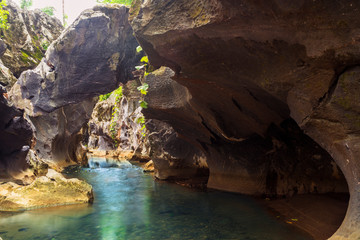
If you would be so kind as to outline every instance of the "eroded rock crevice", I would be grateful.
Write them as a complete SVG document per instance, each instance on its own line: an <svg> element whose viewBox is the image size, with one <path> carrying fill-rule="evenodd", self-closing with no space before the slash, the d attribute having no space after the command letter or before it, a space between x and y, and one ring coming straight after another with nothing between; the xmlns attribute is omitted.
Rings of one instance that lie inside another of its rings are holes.
<svg viewBox="0 0 360 240"><path fill-rule="evenodd" d="M344 221L341 227L336 234L334 239L345 237L352 239L358 238L359 234L356 226L359 224L358 218L359 214L357 209L359 200L358 186L359 184L359 135L360 130L359 119L360 114L359 101L360 100L359 91L360 67L352 67L344 71L338 78L337 83L334 87L331 94L323 104L321 104L310 113L306 121L300 124L307 134L319 143L322 147L328 151L340 167L346 178L349 186L350 198L348 212ZM294 113L298 109L292 109Z"/></svg>

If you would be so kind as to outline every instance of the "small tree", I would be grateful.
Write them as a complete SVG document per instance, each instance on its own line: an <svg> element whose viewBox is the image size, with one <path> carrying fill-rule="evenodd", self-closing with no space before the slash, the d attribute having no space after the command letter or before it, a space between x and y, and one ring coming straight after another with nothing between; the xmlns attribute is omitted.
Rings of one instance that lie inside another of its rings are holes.
<svg viewBox="0 0 360 240"><path fill-rule="evenodd" d="M54 14L55 8L51 6L47 6L49 7L45 7L40 10L42 11L50 16L54 16Z"/></svg>
<svg viewBox="0 0 360 240"><path fill-rule="evenodd" d="M32 6L33 3L32 0L21 0L20 5L21 9L27 9Z"/></svg>
<svg viewBox="0 0 360 240"><path fill-rule="evenodd" d="M0 29L8 29L8 18L9 12L3 8L6 6L7 6L6 0L2 0L0 3Z"/></svg>
<svg viewBox="0 0 360 240"><path fill-rule="evenodd" d="M98 3L107 3L114 4L112 3L122 4L128 6L130 6L133 0L97 0Z"/></svg>

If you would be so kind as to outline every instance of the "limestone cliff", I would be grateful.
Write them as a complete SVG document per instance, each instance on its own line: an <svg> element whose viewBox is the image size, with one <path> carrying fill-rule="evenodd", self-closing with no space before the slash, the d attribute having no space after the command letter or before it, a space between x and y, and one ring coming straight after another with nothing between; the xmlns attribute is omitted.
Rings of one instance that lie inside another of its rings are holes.
<svg viewBox="0 0 360 240"><path fill-rule="evenodd" d="M344 191L344 181L337 166L341 168L347 181L351 197L347 215L342 225L332 239L359 239L359 182L360 170L359 123L358 95L360 50L359 32L360 20L357 16L360 5L358 1L280 1L237 1L227 0L193 1L187 0L139 1L133 7L132 25L138 40L149 57L150 63L156 67L167 66L175 71L174 80L187 89L188 94L182 94L181 106L157 104L144 115L166 120L180 136L204 153L210 170L209 187L250 194L280 194L291 195L295 193L339 191Z"/></svg>
<svg viewBox="0 0 360 240"><path fill-rule="evenodd" d="M51 165L62 167L82 160L84 151L79 144L82 139L81 130L89 120L98 95L110 92L116 88L121 82L125 82L131 78L133 69L139 58L135 53L138 44L133 35L132 29L128 22L128 8L121 6L106 6L100 5L85 11L62 33L60 37L49 46L45 56L37 67L33 70L29 70L22 73L18 81L13 87L10 95L16 106L23 109L30 118L34 125L36 130L35 134L36 142L35 148L39 158Z"/></svg>
<svg viewBox="0 0 360 240"><path fill-rule="evenodd" d="M17 77L25 70L34 68L40 62L44 55L47 48L51 42L58 38L63 29L61 22L57 19L46 14L38 9L32 11L20 9L12 0L8 0L5 8L9 13L8 21L9 27L7 30L1 30L1 37L7 47L5 53L1 58L2 64L6 67ZM15 83L13 80L5 82L0 78L0 81L4 84L11 86ZM0 75L2 77L7 74L3 72Z"/></svg>
<svg viewBox="0 0 360 240"><path fill-rule="evenodd" d="M143 124L141 122L144 118L141 112L142 109L139 104L139 100L141 99L140 93L137 89L140 85L138 80L132 80L122 86L120 90L115 90L107 99L99 100L94 109L90 120L88 124L89 137L88 142L88 149L93 154L103 156L111 156L119 158L121 160L134 160L149 161L149 147L148 134L145 129L142 129Z"/></svg>

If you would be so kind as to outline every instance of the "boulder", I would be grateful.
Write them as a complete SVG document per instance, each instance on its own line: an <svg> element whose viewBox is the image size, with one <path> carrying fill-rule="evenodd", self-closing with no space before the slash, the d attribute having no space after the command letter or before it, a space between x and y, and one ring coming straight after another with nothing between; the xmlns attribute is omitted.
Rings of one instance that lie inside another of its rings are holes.
<svg viewBox="0 0 360 240"><path fill-rule="evenodd" d="M154 164L152 160L148 161L144 166L143 168L144 170L142 171L147 172L154 172Z"/></svg>
<svg viewBox="0 0 360 240"><path fill-rule="evenodd" d="M37 208L84 203L91 203L93 200L93 191L91 186L82 180L74 179L67 179L60 174L50 168L46 176L39 177L29 185L23 186L10 182L0 185L0 211L23 211Z"/></svg>
<svg viewBox="0 0 360 240"><path fill-rule="evenodd" d="M360 54L359 27L360 20L357 16L360 3L343 1L332 2L320 1L242 1L222 0L200 1L181 0L177 1L146 1L138 0L133 10L132 25L138 40L149 57L150 63L156 67L167 66L176 71L173 80L187 89L190 96L184 106L175 108L158 104L155 110L163 112L157 118L167 121L181 137L205 153L210 172L208 187L249 194L264 194L291 195L295 193L318 192L346 192L341 172L345 175L351 196L345 221L331 239L356 239L360 237L359 205L360 201L358 187L360 181L358 107L358 69Z"/></svg>

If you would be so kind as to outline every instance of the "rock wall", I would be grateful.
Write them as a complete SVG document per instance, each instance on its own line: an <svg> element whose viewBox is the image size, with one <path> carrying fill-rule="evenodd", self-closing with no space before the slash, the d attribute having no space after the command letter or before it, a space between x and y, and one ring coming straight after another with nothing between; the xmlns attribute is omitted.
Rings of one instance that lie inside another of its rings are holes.
<svg viewBox="0 0 360 240"><path fill-rule="evenodd" d="M281 196L290 196L299 193L347 192L347 186L342 174L329 154L303 133L294 121L290 119L284 120L278 127L274 124L270 125L267 132L262 136L254 135L240 141L228 139L222 139L220 134L209 128L207 129L206 121L214 116L200 114L193 101L194 97L190 93L188 89L170 78L175 76L173 71L168 68L162 67L146 76L146 81L149 85L149 92L145 100L149 103L149 108L144 110L144 114L148 118L161 120L171 124L174 128L164 123L147 126L154 132L162 133L150 137L153 152L152 156L158 177L163 179L170 178L189 178L188 168L192 168L192 178L203 169L209 167L210 173L208 187L223 190L254 195ZM182 156L175 158L176 162L167 155ZM205 130L210 134L208 142L204 141L207 137ZM156 145L163 146L162 148L156 147ZM169 174L172 170L177 172Z"/></svg>
<svg viewBox="0 0 360 240"><path fill-rule="evenodd" d="M0 86L0 144L0 179L11 179L13 178L20 179L24 176L20 176L21 173L29 167L29 166L25 158L32 144L33 134L33 130L29 122L25 119L24 119L22 111L11 106L8 102L4 94L6 93L5 89Z"/></svg>
<svg viewBox="0 0 360 240"><path fill-rule="evenodd" d="M189 104L191 97L189 90L171 79L175 74L170 68L161 67L161 68L149 74L145 78L150 87L144 101L148 102L148 109L144 109L143 112L147 119L153 119L146 124L151 134L149 138L151 147L151 152L150 156L154 163L155 169L155 176L160 179L189 179L200 178L208 175L208 169L205 154L199 147L199 143L193 142L193 144L179 137L177 131L171 126L178 127L192 128L196 126L191 126L184 122L189 117L196 117Z"/></svg>
<svg viewBox="0 0 360 240"><path fill-rule="evenodd" d="M359 22L358 13L360 3L355 1L266 1L245 1L219 0L205 1L175 0L157 1L136 1L132 25L138 40L149 57L150 63L156 67L165 66L171 67L175 72L174 80L186 88L191 98L180 107L158 106L154 109L161 112L158 118L165 119L181 137L205 153L210 172L209 187L251 194L271 193L314 192L343 191L343 179L336 180L339 173L338 165L344 174L348 184L351 197L347 214L343 223L332 239L356 239L360 237L359 226L359 166L358 85L358 67L360 60Z"/></svg>
<svg viewBox="0 0 360 240"><path fill-rule="evenodd" d="M136 56L135 52L138 44L132 33L132 29L127 20L129 9L123 6L114 6L110 7L99 5L82 13L73 24L63 31L60 37L49 46L45 56L34 70L29 70L22 73L18 81L12 89L11 94L12 100L17 107L24 109L36 128L36 142L35 149L39 157L49 164L59 168L77 162L82 162L84 155L84 150L79 144L82 139L81 129L89 120L98 95L110 92L116 88L120 82L125 82L131 77L131 73L140 56Z"/></svg>
<svg viewBox="0 0 360 240"><path fill-rule="evenodd" d="M19 77L22 72L28 69L32 69L38 65L43 57L47 47L53 41L58 38L63 29L61 22L57 19L46 14L38 9L31 11L20 9L12 0L8 0L5 8L9 13L8 21L9 27L7 30L1 30L2 39L7 46L5 53L1 58L2 62L16 77ZM16 82L13 81L4 83L11 86ZM5 74L1 73L0 76Z"/></svg>
<svg viewBox="0 0 360 240"><path fill-rule="evenodd" d="M90 120L88 124L89 128L89 134L88 147L90 152L95 155L117 157L121 160L132 160L149 161L149 146L148 137L139 120L143 118L142 109L139 104L140 97L140 93L137 89L140 85L138 80L132 80L122 86L122 92L121 96L114 91L106 100L98 101L95 107Z"/></svg>

